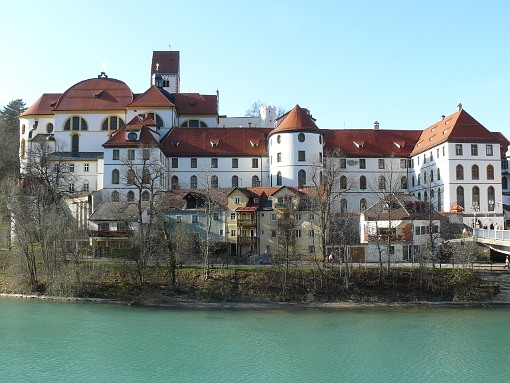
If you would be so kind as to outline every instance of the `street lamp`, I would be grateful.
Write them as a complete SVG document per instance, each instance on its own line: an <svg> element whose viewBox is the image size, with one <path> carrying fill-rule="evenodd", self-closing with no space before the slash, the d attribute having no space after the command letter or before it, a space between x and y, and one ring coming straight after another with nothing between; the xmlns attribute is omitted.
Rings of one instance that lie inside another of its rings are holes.
<svg viewBox="0 0 510 383"><path fill-rule="evenodd" d="M476 214L480 209L479 205L475 203L470 206L470 207L474 215L473 229L476 228L477 223L476 218Z"/></svg>

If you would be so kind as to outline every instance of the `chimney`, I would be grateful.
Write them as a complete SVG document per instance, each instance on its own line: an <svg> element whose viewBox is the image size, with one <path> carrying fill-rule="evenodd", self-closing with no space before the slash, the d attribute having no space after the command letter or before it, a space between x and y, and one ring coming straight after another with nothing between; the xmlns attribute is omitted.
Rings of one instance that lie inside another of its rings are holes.
<svg viewBox="0 0 510 383"><path fill-rule="evenodd" d="M379 128L379 123L380 122L376 121L374 123L374 130L378 130Z"/></svg>
<svg viewBox="0 0 510 383"><path fill-rule="evenodd" d="M252 126L252 122L248 122L248 127L251 128Z"/></svg>
<svg viewBox="0 0 510 383"><path fill-rule="evenodd" d="M445 115L441 115L441 120L444 120L445 119Z"/></svg>
<svg viewBox="0 0 510 383"><path fill-rule="evenodd" d="M459 103L457 106L459 111L462 110L462 103Z"/></svg>

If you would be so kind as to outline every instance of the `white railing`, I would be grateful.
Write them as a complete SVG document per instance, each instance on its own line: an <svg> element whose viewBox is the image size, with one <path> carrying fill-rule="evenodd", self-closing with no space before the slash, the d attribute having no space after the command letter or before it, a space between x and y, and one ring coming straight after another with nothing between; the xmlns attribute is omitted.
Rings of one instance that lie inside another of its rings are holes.
<svg viewBox="0 0 510 383"><path fill-rule="evenodd" d="M477 238L488 239L493 239L505 241L510 241L510 230L500 230L488 229L474 228L474 233Z"/></svg>

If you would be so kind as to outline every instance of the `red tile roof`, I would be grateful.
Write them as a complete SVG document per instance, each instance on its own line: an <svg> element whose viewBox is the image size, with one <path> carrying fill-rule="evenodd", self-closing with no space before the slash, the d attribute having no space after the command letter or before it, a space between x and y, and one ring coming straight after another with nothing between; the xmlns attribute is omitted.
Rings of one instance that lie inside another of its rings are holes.
<svg viewBox="0 0 510 383"><path fill-rule="evenodd" d="M271 135L276 133L285 132L307 131L308 132L321 133L320 129L317 126L314 121L309 114L307 109L302 108L297 104L286 116L279 124L271 133Z"/></svg>
<svg viewBox="0 0 510 383"><path fill-rule="evenodd" d="M413 149L416 142L421 134L421 130L397 130L363 129L348 129L330 130L324 129L322 131L324 135L324 147L325 151L333 151L339 148L344 156L350 157L386 157L390 156L403 157L408 156Z"/></svg>
<svg viewBox="0 0 510 383"><path fill-rule="evenodd" d="M159 146L158 140L154 137L149 128L150 124L154 122L149 118L141 122L138 117L134 117L128 124L113 134L107 142L102 145L106 148L111 147L134 147L149 146L154 147ZM139 140L133 141L127 140L127 136L126 132L132 131L135 130L140 130L140 135Z"/></svg>
<svg viewBox="0 0 510 383"><path fill-rule="evenodd" d="M26 110L20 117L31 115L50 115L54 114L53 109L57 103L62 94L60 93L45 93Z"/></svg>
<svg viewBox="0 0 510 383"><path fill-rule="evenodd" d="M217 95L201 95L197 93L172 93L173 99L172 101L175 105L177 110L180 115L217 115L218 111L217 104Z"/></svg>
<svg viewBox="0 0 510 383"><path fill-rule="evenodd" d="M146 107L150 108L161 107L166 108L175 106L170 100L171 94L153 85L147 91L140 95L136 97L134 101L129 104L128 107Z"/></svg>
<svg viewBox="0 0 510 383"><path fill-rule="evenodd" d="M151 68L151 74L154 74L156 71L156 64L159 64L159 73L170 73L175 74L179 73L180 51L153 51L152 61Z"/></svg>
<svg viewBox="0 0 510 383"><path fill-rule="evenodd" d="M490 132L494 135L499 138L500 142L500 147L501 157L502 159L506 158L506 153L510 144L510 141L500 132Z"/></svg>
<svg viewBox="0 0 510 383"><path fill-rule="evenodd" d="M455 113L430 126L423 131L411 155L416 155L447 141L456 142L484 142L499 143L501 139L489 131L463 109L461 109Z"/></svg>
<svg viewBox="0 0 510 383"><path fill-rule="evenodd" d="M71 87L63 93L54 111L82 111L105 110L115 110L124 109L127 105L133 101L133 94L128 86L122 81L110 78L94 78L79 82Z"/></svg>
<svg viewBox="0 0 510 383"><path fill-rule="evenodd" d="M265 143L265 138L271 130L270 128L181 128L175 127L166 135L162 142L162 146L163 150L167 156L224 156L236 156L240 157L247 156L267 156L267 149ZM260 144L256 145L257 140Z"/></svg>

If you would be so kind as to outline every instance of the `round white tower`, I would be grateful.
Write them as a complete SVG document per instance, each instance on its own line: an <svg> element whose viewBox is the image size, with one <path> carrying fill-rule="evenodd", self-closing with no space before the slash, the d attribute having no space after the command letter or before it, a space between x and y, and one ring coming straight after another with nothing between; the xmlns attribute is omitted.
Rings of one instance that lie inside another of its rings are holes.
<svg viewBox="0 0 510 383"><path fill-rule="evenodd" d="M283 120L269 135L269 150L271 182L272 187L281 185L302 187L307 185L311 185L314 173L320 172L320 167L322 167L323 153L323 134L317 126L307 110L296 105Z"/></svg>

